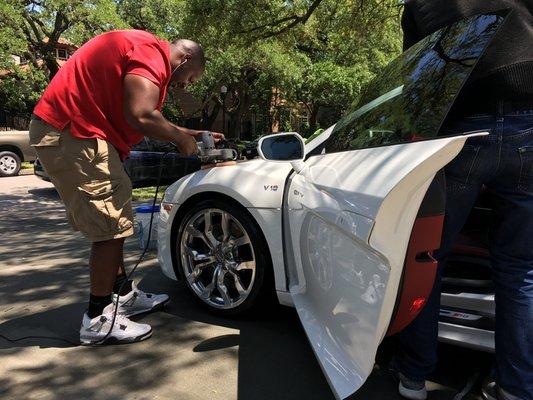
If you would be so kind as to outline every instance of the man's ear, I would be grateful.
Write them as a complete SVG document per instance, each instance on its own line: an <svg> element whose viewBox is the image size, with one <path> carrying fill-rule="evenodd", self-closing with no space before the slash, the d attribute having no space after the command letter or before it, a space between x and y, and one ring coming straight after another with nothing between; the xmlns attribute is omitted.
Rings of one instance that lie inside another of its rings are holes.
<svg viewBox="0 0 533 400"><path fill-rule="evenodd" d="M176 69L182 66L192 60L192 55L190 53L186 53L182 58L180 63Z"/></svg>

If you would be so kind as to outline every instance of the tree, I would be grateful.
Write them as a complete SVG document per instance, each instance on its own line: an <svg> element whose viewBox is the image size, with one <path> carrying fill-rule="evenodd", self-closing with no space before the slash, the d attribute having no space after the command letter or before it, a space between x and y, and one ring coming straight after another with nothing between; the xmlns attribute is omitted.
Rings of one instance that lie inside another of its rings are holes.
<svg viewBox="0 0 533 400"><path fill-rule="evenodd" d="M297 95L297 99L305 105L309 113L309 131L314 132L317 128L317 119L320 108L327 107L342 111L353 101L360 91L362 83L368 81L371 75L364 67L359 65L352 67L343 67L331 61L321 61L314 63L310 63L305 73L305 78L299 88Z"/></svg>
<svg viewBox="0 0 533 400"><path fill-rule="evenodd" d="M66 0L5 0L0 7L0 16L7 15L5 26L0 26L0 32L15 38L0 45L0 52L24 51L30 60L34 49L41 55L52 77L58 67L52 52L60 36L80 44L96 34L113 28L130 27L148 30L167 40L182 37L196 40L204 47L208 60L205 77L190 89L201 105L192 115L185 115L169 100L165 107L165 115L174 119L195 116L201 116L203 127L210 128L221 109L227 113L231 134L238 136L247 129L240 122L247 119L251 113L261 114L271 119L279 119L281 110L307 110L312 130L324 123L319 117L323 108L331 109L336 114L342 113L358 96L363 85L367 82L400 51L399 9L397 0L148 0L89 0L77 3ZM223 84L229 89L224 102L220 95L220 89Z"/></svg>
<svg viewBox="0 0 533 400"><path fill-rule="evenodd" d="M15 64L12 55L21 54L23 53L26 46L26 42L23 38L23 35L20 27L22 20L10 1L0 2L0 29L0 69L9 69Z"/></svg>
<svg viewBox="0 0 533 400"><path fill-rule="evenodd" d="M210 59L205 79L194 91L209 112L204 112L205 120L209 122L220 107L219 87L223 84L229 88L227 111L230 119L230 128L238 130L239 119L249 111L249 104L253 104L255 110L262 109L275 118L276 97L282 97L287 108L298 108L302 103L309 109L311 130L317 125L316 117L321 107L332 107L342 112L357 96L361 87L392 58L400 52L399 11L396 1L368 0L357 1L343 0L301 1L228 0L223 2L214 0L188 0L182 21L181 35L197 40L204 46ZM210 100L219 105L214 107L209 105Z"/></svg>
<svg viewBox="0 0 533 400"><path fill-rule="evenodd" d="M182 22L184 17L186 0L147 0L143 1L135 0L120 0L118 3L118 12L123 21L133 28L149 31L164 39L171 40L177 38L183 30L183 26Z"/></svg>
<svg viewBox="0 0 533 400"><path fill-rule="evenodd" d="M72 39L77 45L97 34L112 29L127 26L121 20L116 12L116 4L111 0L89 0L78 2L73 2L69 0L6 0L5 7L10 9L11 17L6 22L6 28L16 33L19 40L23 39L26 43L26 47L23 51L25 56L30 60L35 67L39 67L38 58L42 59L47 69L49 80L57 73L59 66L55 56L55 50L61 38Z"/></svg>
<svg viewBox="0 0 533 400"><path fill-rule="evenodd" d="M6 111L10 113L28 112L33 109L47 83L46 77L42 69L30 68L25 71L16 66L13 66L12 73L2 78L0 82L0 104L2 104L2 111Z"/></svg>

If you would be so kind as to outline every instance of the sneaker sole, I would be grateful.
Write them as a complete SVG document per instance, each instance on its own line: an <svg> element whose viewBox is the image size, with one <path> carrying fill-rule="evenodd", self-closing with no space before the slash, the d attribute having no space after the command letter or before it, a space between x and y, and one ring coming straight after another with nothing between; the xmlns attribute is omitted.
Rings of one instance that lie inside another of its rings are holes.
<svg viewBox="0 0 533 400"><path fill-rule="evenodd" d="M401 382L399 384L398 391L401 396L406 399L413 400L426 400L427 398L427 392L424 390L415 390L406 388Z"/></svg>
<svg viewBox="0 0 533 400"><path fill-rule="evenodd" d="M402 399L415 400L427 400L427 390L423 390L422 393L418 390L407 389L402 383L400 378L400 374L397 369L392 365L389 369L398 384L398 392Z"/></svg>
<svg viewBox="0 0 533 400"><path fill-rule="evenodd" d="M107 345L128 344L135 343L143 341L151 337L154 329L150 329L147 333L134 337L122 339L119 339L113 336L109 337L103 341L92 341L80 339L80 344L84 346L102 346Z"/></svg>
<svg viewBox="0 0 533 400"><path fill-rule="evenodd" d="M160 303L153 307L149 309L141 310L131 313L125 313L120 315L122 315L128 317L128 318L134 316L143 314L147 314L153 312L158 311L162 309L170 302L170 298L168 298L168 299L161 303Z"/></svg>

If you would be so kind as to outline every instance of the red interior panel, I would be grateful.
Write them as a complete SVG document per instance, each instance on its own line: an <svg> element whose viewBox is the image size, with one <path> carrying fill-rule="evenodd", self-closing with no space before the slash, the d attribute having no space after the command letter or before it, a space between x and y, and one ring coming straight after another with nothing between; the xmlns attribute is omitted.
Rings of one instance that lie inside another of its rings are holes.
<svg viewBox="0 0 533 400"><path fill-rule="evenodd" d="M405 266L403 280L401 284L400 295L396 310L395 315L389 327L387 335L395 334L405 328L409 323L413 321L423 307L427 298L432 290L437 270L437 262L432 256L433 250L440 248L442 231L444 219L444 215L421 217L416 219L411 235L409 244L406 255Z"/></svg>

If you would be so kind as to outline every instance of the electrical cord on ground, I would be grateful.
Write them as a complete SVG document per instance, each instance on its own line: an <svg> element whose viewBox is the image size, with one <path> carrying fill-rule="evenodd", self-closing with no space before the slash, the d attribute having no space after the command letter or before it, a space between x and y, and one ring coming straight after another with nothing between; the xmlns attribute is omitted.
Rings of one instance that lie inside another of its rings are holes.
<svg viewBox="0 0 533 400"><path fill-rule="evenodd" d="M9 342L14 343L25 340L32 339L42 339L60 341L76 346L80 345L80 342L74 342L65 338L50 336L27 336L14 339L12 339L4 335L0 334L0 338L1 338Z"/></svg>
<svg viewBox="0 0 533 400"><path fill-rule="evenodd" d="M129 273L126 273L126 270L124 266L124 271L126 274L126 279L121 285L119 289L114 307L113 317L110 330L103 338L96 342L89 344L94 345L104 344L112 332L113 328L118 312L118 306L121 292L126 282L128 282L135 271L144 258L150 243L155 205L156 207L158 193L160 186L165 157L173 151L169 150L163 154L159 167L158 176L155 193L153 199L147 239L145 246L139 258ZM12 339L0 333L0 337L9 342L14 343L25 340L34 339L43 339L60 341L77 346L81 344L80 342L74 342L65 338L54 336L41 336L33 335ZM175 149L177 149L176 145L172 144Z"/></svg>

